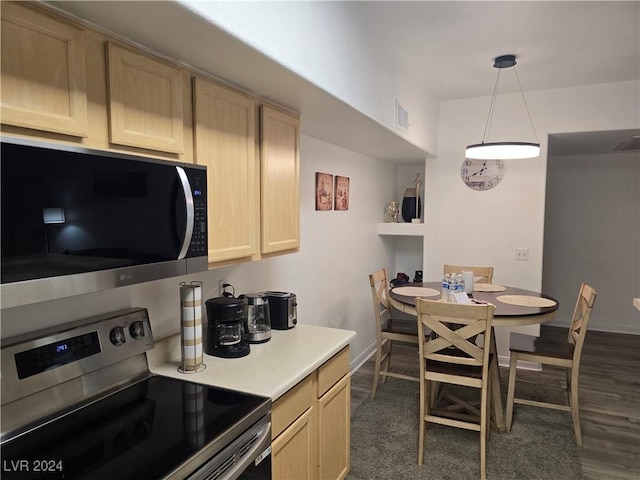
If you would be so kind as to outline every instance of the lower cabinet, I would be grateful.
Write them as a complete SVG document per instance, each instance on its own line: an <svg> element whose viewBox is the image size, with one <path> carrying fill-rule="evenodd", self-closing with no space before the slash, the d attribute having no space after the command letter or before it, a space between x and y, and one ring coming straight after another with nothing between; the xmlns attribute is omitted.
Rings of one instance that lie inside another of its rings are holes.
<svg viewBox="0 0 640 480"><path fill-rule="evenodd" d="M272 448L273 476L274 480L301 480L305 479L338 480L345 478L350 468L350 395L349 347L346 347L274 402L272 410Z"/></svg>
<svg viewBox="0 0 640 480"><path fill-rule="evenodd" d="M318 451L319 479L344 479L349 471L350 458L350 375L347 374L323 396L318 399L317 415L318 419Z"/></svg>
<svg viewBox="0 0 640 480"><path fill-rule="evenodd" d="M289 479L294 480L315 478L314 447L314 409L310 407L282 433L272 442L272 473L274 479Z"/></svg>

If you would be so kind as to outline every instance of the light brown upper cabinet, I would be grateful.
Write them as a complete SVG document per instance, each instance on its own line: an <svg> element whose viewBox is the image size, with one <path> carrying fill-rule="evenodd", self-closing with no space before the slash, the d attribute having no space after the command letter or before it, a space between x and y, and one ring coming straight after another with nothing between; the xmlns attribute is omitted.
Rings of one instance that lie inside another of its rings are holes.
<svg viewBox="0 0 640 480"><path fill-rule="evenodd" d="M196 163L207 166L208 223L209 263L254 256L257 252L259 216L259 159L255 151L256 105L252 98L228 88L200 78L194 78L195 105L195 151Z"/></svg>
<svg viewBox="0 0 640 480"><path fill-rule="evenodd" d="M11 2L2 2L1 17L1 64L2 78L1 87L2 123L10 125L82 137L87 137L87 106L84 31L77 26L24 5Z"/></svg>
<svg viewBox="0 0 640 480"><path fill-rule="evenodd" d="M182 73L180 69L168 63L141 53L107 42L107 53L110 141L115 144L124 145L173 153L183 153L183 90Z"/></svg>
<svg viewBox="0 0 640 480"><path fill-rule="evenodd" d="M300 247L299 220L299 118L263 104L261 111L261 252L266 254L296 249Z"/></svg>

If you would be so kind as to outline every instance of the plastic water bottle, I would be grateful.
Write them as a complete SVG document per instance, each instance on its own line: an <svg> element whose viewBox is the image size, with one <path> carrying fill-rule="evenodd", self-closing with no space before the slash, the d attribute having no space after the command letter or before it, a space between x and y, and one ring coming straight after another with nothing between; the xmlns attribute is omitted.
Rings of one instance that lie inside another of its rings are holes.
<svg viewBox="0 0 640 480"><path fill-rule="evenodd" d="M446 273L442 281L441 296L441 301L444 302L449 302L449 293L450 275Z"/></svg>
<svg viewBox="0 0 640 480"><path fill-rule="evenodd" d="M450 274L448 285L447 300L447 302L455 302L454 296L455 290L456 281L455 278L455 274Z"/></svg>
<svg viewBox="0 0 640 480"><path fill-rule="evenodd" d="M455 294L458 293L458 282L457 275L453 274L451 275L452 279L452 280L449 293L450 297L450 302L455 303L456 299Z"/></svg>
<svg viewBox="0 0 640 480"><path fill-rule="evenodd" d="M456 277L456 293L464 293L465 291L465 283L462 274L457 274Z"/></svg>

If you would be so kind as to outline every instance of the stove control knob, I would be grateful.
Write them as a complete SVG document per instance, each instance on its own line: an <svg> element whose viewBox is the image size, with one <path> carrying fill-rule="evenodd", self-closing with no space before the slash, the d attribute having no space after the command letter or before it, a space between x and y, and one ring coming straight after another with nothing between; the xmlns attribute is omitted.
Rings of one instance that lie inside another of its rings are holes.
<svg viewBox="0 0 640 480"><path fill-rule="evenodd" d="M145 336L144 330L144 326L142 321L135 321L130 325L129 330L132 337L133 338L137 340L140 339Z"/></svg>
<svg viewBox="0 0 640 480"><path fill-rule="evenodd" d="M110 332L110 340L112 344L118 346L124 344L126 341L124 329L121 327L114 327Z"/></svg>

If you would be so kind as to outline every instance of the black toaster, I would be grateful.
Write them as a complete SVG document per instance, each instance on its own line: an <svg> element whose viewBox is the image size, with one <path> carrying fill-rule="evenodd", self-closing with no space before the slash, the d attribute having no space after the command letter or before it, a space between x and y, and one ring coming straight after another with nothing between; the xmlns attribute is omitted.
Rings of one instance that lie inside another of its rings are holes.
<svg viewBox="0 0 640 480"><path fill-rule="evenodd" d="M297 323L297 300L295 294L286 292L268 291L260 293L268 298L271 324L271 329L282 330L292 329Z"/></svg>

